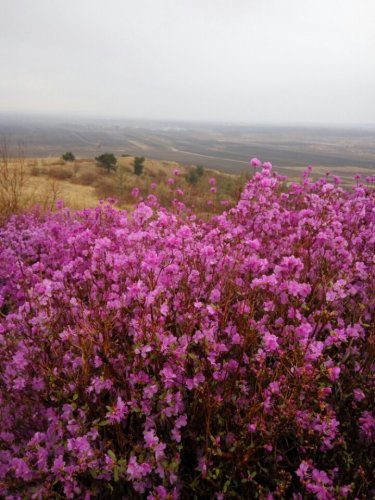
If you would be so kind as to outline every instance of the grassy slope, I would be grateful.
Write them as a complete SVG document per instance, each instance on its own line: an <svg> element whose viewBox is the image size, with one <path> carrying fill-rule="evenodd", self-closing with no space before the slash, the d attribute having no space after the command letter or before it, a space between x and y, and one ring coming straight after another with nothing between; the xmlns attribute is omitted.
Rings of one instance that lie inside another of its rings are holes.
<svg viewBox="0 0 375 500"><path fill-rule="evenodd" d="M187 195L188 201L203 211L208 199L212 199L215 205L220 206L219 200L226 199L234 203L243 180L240 176L213 170L205 169L203 176L199 178L197 185L191 186L186 181L185 176L191 167L182 166L175 162L146 159L143 174L139 177L133 174L133 157L119 157L117 171L109 174L103 169L98 167L94 159L79 158L74 162L64 162L56 157L27 159L25 163L25 188L23 192L26 205L30 205L34 202L52 206L57 199L63 200L64 204L73 209L79 209L96 206L100 199L111 197L118 199L119 206L126 208L132 207L135 201L131 194L132 187L139 187L142 196L154 192L167 207L176 196L176 188L182 189ZM215 177L217 181L217 194L209 193L209 178ZM171 177L175 183L171 186L167 183ZM176 169L180 171L180 176L173 175ZM44 203L47 197L48 201Z"/></svg>

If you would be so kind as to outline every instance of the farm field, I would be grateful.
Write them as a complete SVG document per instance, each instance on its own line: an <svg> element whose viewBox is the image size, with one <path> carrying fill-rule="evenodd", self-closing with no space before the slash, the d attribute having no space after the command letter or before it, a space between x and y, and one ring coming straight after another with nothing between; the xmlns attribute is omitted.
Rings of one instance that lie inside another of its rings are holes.
<svg viewBox="0 0 375 500"><path fill-rule="evenodd" d="M316 177L329 171L340 176L344 184L351 184L354 174L370 175L375 172L375 128L368 126L349 127L341 126L262 126L137 120L117 120L46 118L2 115L0 119L0 135L6 135L15 142L22 141L27 149L27 155L36 157L59 156L65 151L74 151L77 156L93 157L106 151L111 151L118 155L127 154L134 156L143 156L155 160L176 162L186 166L200 164L207 168L211 168L237 174L247 169L249 157L266 158L273 163L275 169L284 175L299 178L305 166L312 163Z"/></svg>

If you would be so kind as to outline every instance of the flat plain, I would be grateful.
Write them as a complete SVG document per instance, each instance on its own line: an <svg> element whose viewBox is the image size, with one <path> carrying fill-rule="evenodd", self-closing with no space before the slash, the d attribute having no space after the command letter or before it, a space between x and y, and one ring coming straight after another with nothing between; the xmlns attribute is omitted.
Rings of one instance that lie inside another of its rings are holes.
<svg viewBox="0 0 375 500"><path fill-rule="evenodd" d="M27 157L45 157L58 156L67 150L84 157L93 157L107 151L120 155L124 154L144 156L149 159L173 161L185 166L201 164L205 167L236 173L247 169L249 158L258 157L264 161L271 161L277 171L294 179L299 177L308 164L313 166L313 175L318 176L330 172L341 177L345 185L351 182L355 174L371 175L375 174L375 126L290 126L252 125L134 120L78 118L13 116L0 115L0 136L5 136L12 142L21 142L25 144Z"/></svg>

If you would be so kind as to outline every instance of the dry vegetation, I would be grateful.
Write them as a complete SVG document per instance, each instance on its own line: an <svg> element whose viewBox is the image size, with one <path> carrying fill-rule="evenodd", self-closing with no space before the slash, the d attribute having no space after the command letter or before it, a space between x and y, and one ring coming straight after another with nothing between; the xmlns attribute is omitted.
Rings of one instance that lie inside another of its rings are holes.
<svg viewBox="0 0 375 500"><path fill-rule="evenodd" d="M32 172L36 167L36 160L29 162L25 157L23 148L20 144L15 151L10 150L6 142L2 141L0 148L0 222L7 219L10 215L21 212L36 206L45 211L54 209L62 191L62 187L57 179L50 175L47 170L42 182L36 182Z"/></svg>
<svg viewBox="0 0 375 500"><path fill-rule="evenodd" d="M72 162L66 162L56 157L42 158L26 158L21 147L16 152L10 151L5 143L1 146L0 213L2 218L7 218L10 214L22 212L37 205L44 210L54 210L58 200L73 210L96 206L101 199L113 198L117 200L117 207L132 209L137 199L134 195L134 188L138 188L140 197L145 197L151 193L158 197L162 205L169 206L181 197L183 191L185 204L192 207L202 215L208 212L218 212L235 203L246 176L241 176L205 169L195 184L190 184L186 178L190 170L195 170L196 166L186 167L174 162L146 159L142 176L136 176L133 171L134 156L118 157L117 171L110 173L99 167L93 158L79 158ZM210 186L209 180L214 177L216 181L216 187Z"/></svg>

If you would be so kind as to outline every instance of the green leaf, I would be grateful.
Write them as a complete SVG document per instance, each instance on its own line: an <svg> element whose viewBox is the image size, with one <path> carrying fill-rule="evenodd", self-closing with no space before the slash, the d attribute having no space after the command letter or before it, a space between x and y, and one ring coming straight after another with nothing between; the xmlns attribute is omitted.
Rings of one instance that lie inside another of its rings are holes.
<svg viewBox="0 0 375 500"><path fill-rule="evenodd" d="M116 455L115 454L112 450L108 450L107 453L112 460L117 461Z"/></svg>

